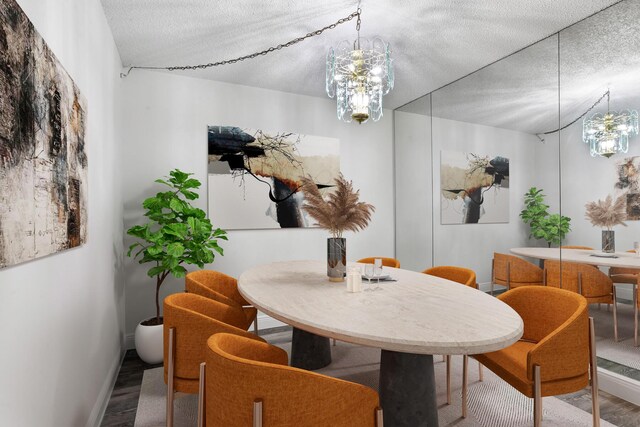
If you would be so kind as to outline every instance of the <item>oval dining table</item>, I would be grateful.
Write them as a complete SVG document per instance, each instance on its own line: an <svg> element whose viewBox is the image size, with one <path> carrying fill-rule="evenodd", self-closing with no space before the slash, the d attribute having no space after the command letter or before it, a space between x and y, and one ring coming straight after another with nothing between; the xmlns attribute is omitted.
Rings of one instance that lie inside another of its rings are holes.
<svg viewBox="0 0 640 427"><path fill-rule="evenodd" d="M433 355L477 354L495 351L511 345L521 337L523 332L523 321L515 311L499 300L481 291L444 279L407 270L385 267L383 271L397 281L380 283L378 290L353 293L347 291L345 283L330 282L326 275L326 263L319 261L286 261L257 266L246 271L239 277L238 288L243 297L261 311L276 319L293 326L291 366L307 369L319 369L331 362L329 338L381 349L379 392L385 427L406 426L417 427L438 425L438 420L433 360Z"/></svg>

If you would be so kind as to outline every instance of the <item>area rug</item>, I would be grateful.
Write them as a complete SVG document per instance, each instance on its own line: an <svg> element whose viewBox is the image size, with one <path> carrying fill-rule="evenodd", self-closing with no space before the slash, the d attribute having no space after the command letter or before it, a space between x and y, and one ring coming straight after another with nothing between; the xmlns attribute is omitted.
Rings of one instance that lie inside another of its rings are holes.
<svg viewBox="0 0 640 427"><path fill-rule="evenodd" d="M594 317L594 321L596 336L596 353L599 357L627 366L640 370L640 347L634 347L633 331L633 306L629 304L618 304L617 314L618 316L618 332L620 341L616 343L614 339L613 318L612 310L607 311L605 304L599 309L595 305L590 307L590 316Z"/></svg>
<svg viewBox="0 0 640 427"><path fill-rule="evenodd" d="M478 363L470 359L468 418L461 419L461 385L462 357L457 356L452 358L452 380L453 396L451 405L446 405L445 372L445 364L439 356L435 356L435 367L440 426L459 426L516 427L533 425L533 400L524 396L485 368L483 382L478 382ZM360 383L377 389L378 381L380 350L338 342L337 346L332 347L333 361L331 365L316 372ZM154 427L165 426L165 405L166 387L163 380L162 367L144 371L136 418L135 427ZM591 414L553 397L543 398L543 426L554 427L591 426ZM175 427L191 427L196 426L197 396L177 393L176 397L175 412ZM279 343L279 346L289 351L291 343ZM614 426L605 421L601 421L601 426L607 427Z"/></svg>

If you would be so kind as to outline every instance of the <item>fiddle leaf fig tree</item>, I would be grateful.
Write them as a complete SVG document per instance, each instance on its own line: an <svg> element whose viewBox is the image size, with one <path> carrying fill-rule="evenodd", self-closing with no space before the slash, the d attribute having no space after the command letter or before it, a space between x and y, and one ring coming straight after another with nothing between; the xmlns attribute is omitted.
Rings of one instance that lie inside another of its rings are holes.
<svg viewBox="0 0 640 427"><path fill-rule="evenodd" d="M151 263L151 268L147 271L148 277L156 277L156 317L149 323L161 324L159 298L160 287L169 274L177 278L185 277L186 273L185 264L196 265L201 268L214 261L215 252L223 256L223 250L218 244L218 240L227 240L226 232L218 228L214 230L204 211L191 205L189 201L197 199L199 195L196 191L201 185L200 181L189 177L193 174L175 169L164 179L154 181L168 187L167 191L159 192L154 196L144 200L143 205L148 222L142 225L135 225L128 230L127 234L139 240L130 246L127 255L139 260L140 264Z"/></svg>
<svg viewBox="0 0 640 427"><path fill-rule="evenodd" d="M549 214L548 210L549 206L544 203L544 197L543 190L532 186L524 196L525 205L525 209L521 211L520 216L524 223L530 225L530 233L529 238L541 239L546 241L549 247L553 244L560 244L562 240L570 231L570 224L571 218L557 214Z"/></svg>

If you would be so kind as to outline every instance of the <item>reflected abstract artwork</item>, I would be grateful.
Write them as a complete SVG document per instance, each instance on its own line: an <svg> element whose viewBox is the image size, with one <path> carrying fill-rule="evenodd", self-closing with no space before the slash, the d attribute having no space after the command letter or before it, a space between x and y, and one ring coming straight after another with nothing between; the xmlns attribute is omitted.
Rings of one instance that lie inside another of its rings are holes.
<svg viewBox="0 0 640 427"><path fill-rule="evenodd" d="M627 221L635 221L640 220L640 157L636 156L632 157L628 157L616 163L616 169L618 180L615 184L614 188L621 191L625 194L626 200Z"/></svg>
<svg viewBox="0 0 640 427"><path fill-rule="evenodd" d="M501 156L492 156L458 152L441 151L441 224L486 223L509 223L509 159Z"/></svg>
<svg viewBox="0 0 640 427"><path fill-rule="evenodd" d="M331 138L282 132L269 132L261 130L243 129L232 126L208 126L208 199L209 215L216 226L225 229L259 229L313 227L313 222L301 208L304 202L304 196L299 190L301 176L310 176L323 191L330 191L334 180L340 172L339 140Z"/></svg>
<svg viewBox="0 0 640 427"><path fill-rule="evenodd" d="M78 88L16 2L12 0L1 0L0 5L0 268L9 266L81 245L86 242L87 226L87 159L85 148L86 106Z"/></svg>

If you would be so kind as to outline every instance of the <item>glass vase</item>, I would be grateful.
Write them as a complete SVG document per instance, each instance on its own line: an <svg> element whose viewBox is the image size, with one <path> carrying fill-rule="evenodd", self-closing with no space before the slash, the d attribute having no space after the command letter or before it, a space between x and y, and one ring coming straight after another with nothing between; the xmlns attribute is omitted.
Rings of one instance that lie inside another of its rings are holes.
<svg viewBox="0 0 640 427"><path fill-rule="evenodd" d="M602 230L602 252L607 253L615 253L615 232L612 230Z"/></svg>
<svg viewBox="0 0 640 427"><path fill-rule="evenodd" d="M327 275L330 281L339 282L343 281L346 274L346 238L336 238L332 237L327 239Z"/></svg>

